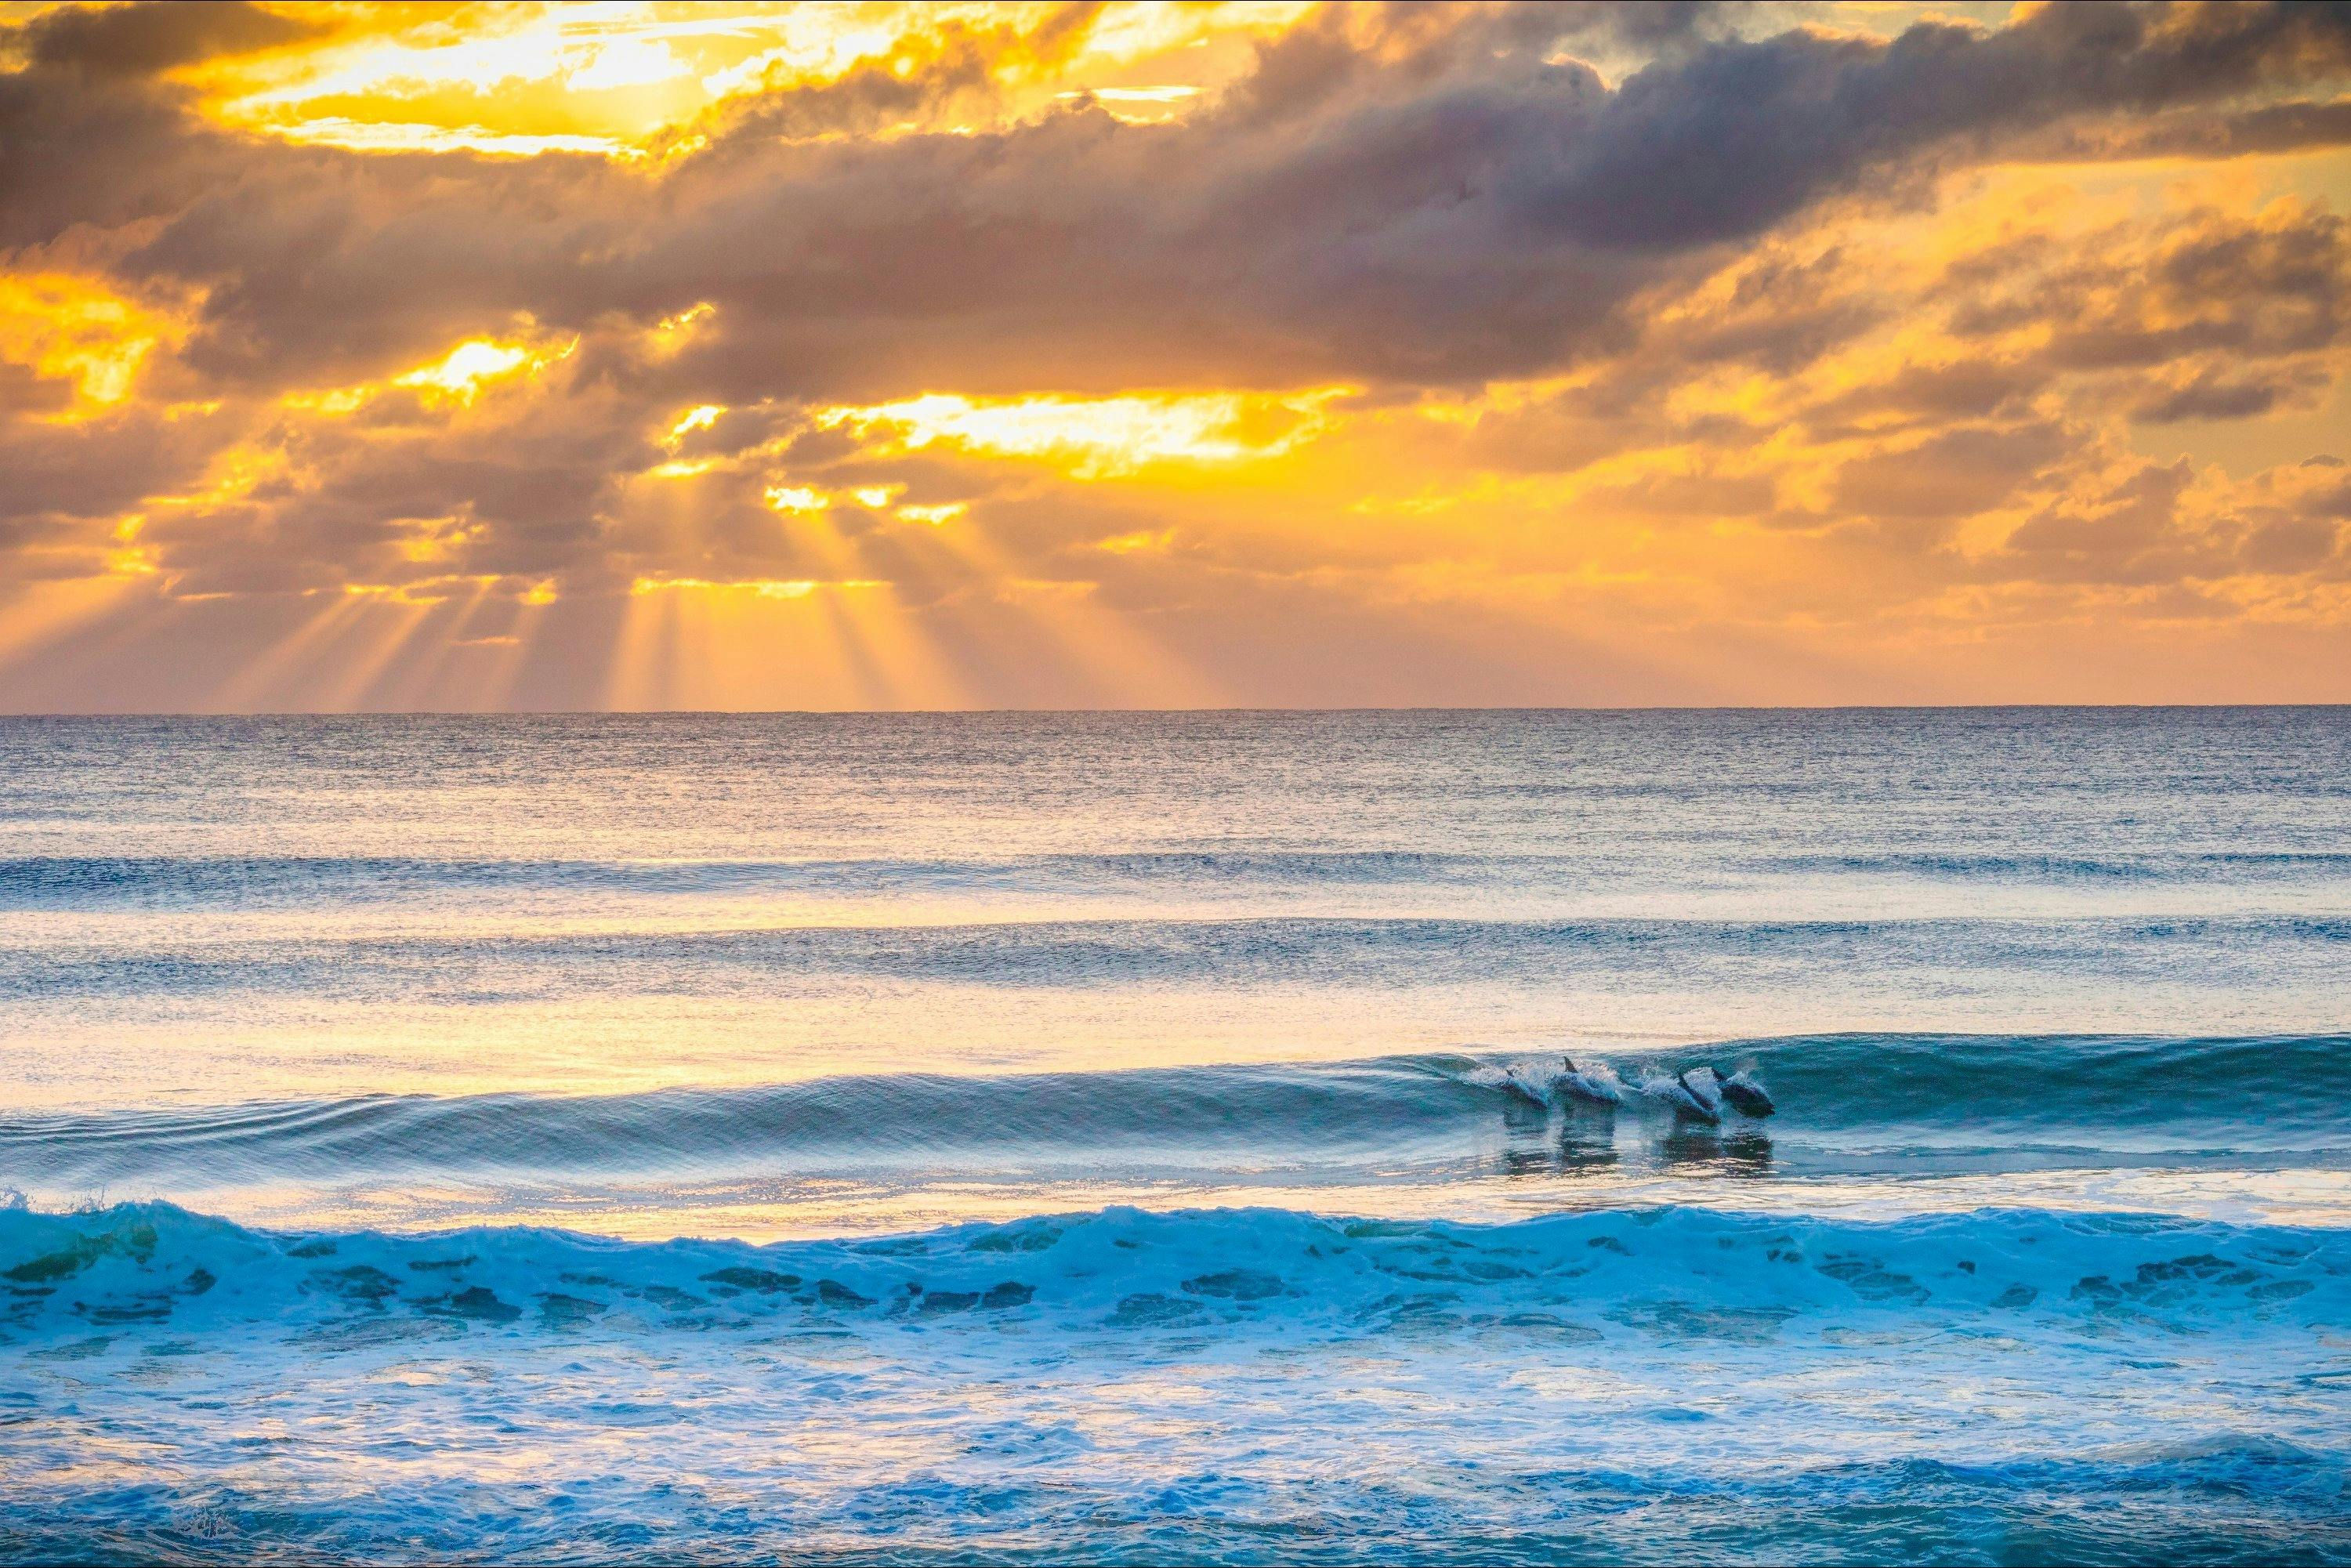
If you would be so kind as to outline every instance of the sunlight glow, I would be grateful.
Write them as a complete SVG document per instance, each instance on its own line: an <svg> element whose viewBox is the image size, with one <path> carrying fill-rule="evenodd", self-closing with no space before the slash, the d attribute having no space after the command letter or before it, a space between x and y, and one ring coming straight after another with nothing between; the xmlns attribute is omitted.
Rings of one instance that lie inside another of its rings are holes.
<svg viewBox="0 0 2351 1568"><path fill-rule="evenodd" d="M667 433L667 443L673 446L686 435L697 430L709 428L726 411L723 405L705 404L690 409L674 423Z"/></svg>
<svg viewBox="0 0 2351 1568"><path fill-rule="evenodd" d="M172 320L88 279L63 273L0 274L0 361L26 367L41 379L71 382L71 404L48 416L53 423L68 423L87 418L126 402L143 366L159 342L176 340L182 331Z"/></svg>
<svg viewBox="0 0 2351 1568"><path fill-rule="evenodd" d="M816 489L803 486L772 486L764 490L764 499L772 509L783 513L814 513L822 511L831 505L831 498Z"/></svg>
<svg viewBox="0 0 2351 1568"><path fill-rule="evenodd" d="M698 302L687 308L659 320L652 330L657 348L666 352L674 352L689 340L701 324L715 314L716 307L708 302Z"/></svg>
<svg viewBox="0 0 2351 1568"><path fill-rule="evenodd" d="M726 1L686 7L647 0L584 0L576 4L451 10L432 6L319 9L318 36L256 54L208 61L180 72L216 120L242 131L362 151L465 151L507 156L583 152L623 161L681 155L704 142L692 124L747 94L821 89L860 71L883 71L905 83L941 72L961 84L931 107L914 101L901 131L988 128L1081 99L1126 120L1163 120L1182 114L1250 66L1254 43L1291 25L1311 6L1288 3L1185 7L1115 0L1052 47L1031 47L1053 14L1043 5L960 0L893 8L828 0L785 5ZM959 63L975 40L985 40L990 56L983 80L967 80Z"/></svg>
<svg viewBox="0 0 2351 1568"><path fill-rule="evenodd" d="M994 455L1052 459L1078 478L1126 475L1158 463L1228 464L1280 455L1315 437L1328 423L1323 406L1350 389L1332 388L1283 395L1240 393L1140 394L1092 400L1057 397L977 400L948 393L932 393L883 404L829 408L815 415L821 428L845 428L887 450L917 451L938 444Z"/></svg>
<svg viewBox="0 0 2351 1568"><path fill-rule="evenodd" d="M537 351L524 344L478 338L462 342L441 360L393 378L392 384L415 389L428 403L472 404L486 387L535 369L569 353L571 346Z"/></svg>

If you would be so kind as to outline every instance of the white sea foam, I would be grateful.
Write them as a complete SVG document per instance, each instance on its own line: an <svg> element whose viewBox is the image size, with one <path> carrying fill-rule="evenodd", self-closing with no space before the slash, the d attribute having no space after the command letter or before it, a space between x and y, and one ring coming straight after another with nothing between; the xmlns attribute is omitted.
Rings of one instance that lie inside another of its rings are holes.
<svg viewBox="0 0 2351 1568"><path fill-rule="evenodd" d="M2334 1391L2351 1370L2325 1326L2351 1321L2351 1233L2020 1212L1870 1224L1680 1210L1563 1216L1500 1227L1332 1219L1280 1211L1078 1214L858 1242L627 1244L549 1231L475 1230L432 1237L268 1235L161 1207L0 1217L0 1277L9 1283L0 1458L24 1550L145 1539L178 1556L396 1554L419 1531L479 1556L563 1554L633 1540L683 1555L742 1555L747 1542L948 1557L997 1554L1045 1530L1061 1555L1142 1556L1180 1505L1189 1554L1251 1558L1345 1521L1348 1541L1410 1556L1509 1518L1514 1556L1741 1541L1771 1555L1895 1502L1949 1504L1928 1555L1955 1552L1990 1522L2093 1521L2100 1500L2156 1489L2193 1505L2135 1517L2165 1539L2330 1542L2346 1466ZM497 1454L528 1455L528 1481L490 1483ZM654 1465L594 1438L653 1445Z"/></svg>

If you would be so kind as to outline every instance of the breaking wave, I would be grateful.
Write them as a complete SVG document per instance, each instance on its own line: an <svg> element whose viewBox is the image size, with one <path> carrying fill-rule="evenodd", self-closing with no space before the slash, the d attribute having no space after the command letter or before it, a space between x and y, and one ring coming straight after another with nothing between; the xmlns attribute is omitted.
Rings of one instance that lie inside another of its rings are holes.
<svg viewBox="0 0 2351 1568"><path fill-rule="evenodd" d="M1277 1209L1150 1213L1125 1207L876 1239L748 1244L721 1241L634 1243L528 1228L484 1228L434 1235L273 1234L152 1202L74 1214L0 1211L0 1323L10 1337L43 1342L92 1333L257 1324L329 1343L465 1332L830 1325L862 1330L947 1322L1024 1323L1056 1333L1237 1327L1325 1338L1504 1324L1586 1344L1625 1331L1677 1342L1759 1343L1809 1328L1846 1333L1883 1318L1999 1322L2013 1333L2194 1334L2211 1325L2295 1332L2351 1312L2351 1236L2345 1232L2026 1210L1983 1211L1871 1223L1669 1208L1559 1215L1501 1225L1333 1218Z"/></svg>

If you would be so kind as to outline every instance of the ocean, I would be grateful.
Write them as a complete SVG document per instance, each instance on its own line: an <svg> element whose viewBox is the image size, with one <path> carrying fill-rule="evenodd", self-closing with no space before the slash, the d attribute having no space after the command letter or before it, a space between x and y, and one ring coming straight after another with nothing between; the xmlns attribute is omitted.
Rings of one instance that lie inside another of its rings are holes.
<svg viewBox="0 0 2351 1568"><path fill-rule="evenodd" d="M6 719L0 736L0 1561L2351 1562L2351 709L2042 709ZM1707 1064L1763 1083L1776 1115L1677 1112L1671 1080ZM1623 1088L1613 1106L1566 1091L1566 1059Z"/></svg>

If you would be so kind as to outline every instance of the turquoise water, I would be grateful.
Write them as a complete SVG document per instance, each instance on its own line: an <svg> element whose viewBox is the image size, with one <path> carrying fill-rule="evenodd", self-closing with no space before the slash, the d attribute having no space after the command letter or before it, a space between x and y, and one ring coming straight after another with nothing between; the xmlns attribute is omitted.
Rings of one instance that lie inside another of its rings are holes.
<svg viewBox="0 0 2351 1568"><path fill-rule="evenodd" d="M2351 1559L2351 715L2336 709L0 721L0 1179L20 1200L0 1213L0 1557L24 1561L836 1558L1206 1561L2340 1561ZM1677 1114L1669 1081L1701 1063L1750 1071L1779 1102L1769 1120ZM1566 1092L1562 1055L1625 1086L1614 1106Z"/></svg>

